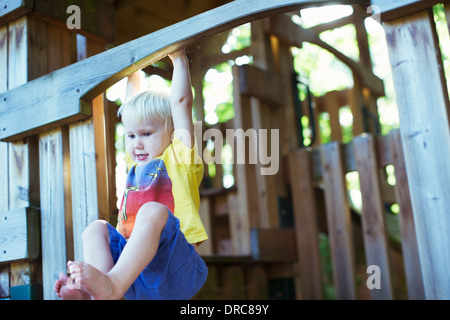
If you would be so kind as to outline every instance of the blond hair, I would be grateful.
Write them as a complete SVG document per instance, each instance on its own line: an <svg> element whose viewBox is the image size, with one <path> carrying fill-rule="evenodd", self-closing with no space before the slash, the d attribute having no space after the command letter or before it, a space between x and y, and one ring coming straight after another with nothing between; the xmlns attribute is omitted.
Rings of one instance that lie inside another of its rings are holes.
<svg viewBox="0 0 450 320"><path fill-rule="evenodd" d="M158 89L151 89L140 92L132 97L121 106L118 111L118 116L120 116L123 122L137 123L142 126L144 120L155 120L164 123L165 129L169 132L173 131L173 122L170 104L169 89L165 88L160 88Z"/></svg>

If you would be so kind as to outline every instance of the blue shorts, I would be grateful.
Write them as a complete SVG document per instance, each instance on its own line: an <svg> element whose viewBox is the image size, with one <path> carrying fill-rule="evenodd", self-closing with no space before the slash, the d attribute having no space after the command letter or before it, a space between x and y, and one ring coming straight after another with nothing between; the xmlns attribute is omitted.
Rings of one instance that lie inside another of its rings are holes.
<svg viewBox="0 0 450 320"><path fill-rule="evenodd" d="M203 260L192 245L188 243L180 229L179 220L169 210L168 220L161 234L159 245L156 255L135 281L125 294L124 297L129 300L184 300L191 299L202 287L206 280L208 272L207 266ZM108 227L111 253L115 264L118 260L127 242L123 236L111 225L107 224Z"/></svg>

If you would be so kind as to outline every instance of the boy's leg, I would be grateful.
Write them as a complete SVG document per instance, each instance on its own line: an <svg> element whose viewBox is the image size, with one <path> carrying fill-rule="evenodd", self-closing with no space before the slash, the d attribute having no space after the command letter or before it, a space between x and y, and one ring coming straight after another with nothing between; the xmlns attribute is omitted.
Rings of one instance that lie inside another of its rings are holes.
<svg viewBox="0 0 450 320"><path fill-rule="evenodd" d="M97 220L90 224L84 231L82 235L83 247L83 260L101 271L105 273L110 271L114 267L114 262L111 253L109 241L109 233L106 221L102 220Z"/></svg>
<svg viewBox="0 0 450 320"><path fill-rule="evenodd" d="M104 272L110 271L114 264L109 245L109 234L106 221L102 220L97 220L90 224L85 230L82 235L83 245L83 252L84 260L91 265ZM90 294L78 286L72 285L67 285L68 281L71 281L65 273L59 274L59 278L55 283L55 290L58 296L64 299L90 299Z"/></svg>
<svg viewBox="0 0 450 320"><path fill-rule="evenodd" d="M73 277L96 299L120 299L133 283L146 266L151 262L157 251L162 230L166 224L169 213L167 207L155 202L150 202L143 205L138 212L132 234L127 243L117 262L109 272L102 271L88 263L78 262L69 263L69 269Z"/></svg>

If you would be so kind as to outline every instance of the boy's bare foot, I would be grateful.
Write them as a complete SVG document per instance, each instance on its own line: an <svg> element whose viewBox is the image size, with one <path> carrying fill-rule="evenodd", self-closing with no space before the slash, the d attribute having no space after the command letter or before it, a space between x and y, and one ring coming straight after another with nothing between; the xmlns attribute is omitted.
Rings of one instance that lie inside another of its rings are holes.
<svg viewBox="0 0 450 320"><path fill-rule="evenodd" d="M75 283L79 283L92 297L93 299L98 300L109 300L120 299L122 296L117 296L115 288L111 279L108 275L104 273L92 266L86 263L82 262L74 262L70 261L67 263L72 278L75 279Z"/></svg>
<svg viewBox="0 0 450 320"><path fill-rule="evenodd" d="M72 278L63 273L62 272L59 276L58 280L55 281L55 285L54 289L58 297L62 298L64 300L91 300L91 295L85 290L80 286L75 284Z"/></svg>

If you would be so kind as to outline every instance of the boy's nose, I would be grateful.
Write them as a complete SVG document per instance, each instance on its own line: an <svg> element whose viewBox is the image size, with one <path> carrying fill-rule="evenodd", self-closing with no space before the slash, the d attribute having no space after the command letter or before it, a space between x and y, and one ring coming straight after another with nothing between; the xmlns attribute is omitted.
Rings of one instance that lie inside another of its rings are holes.
<svg viewBox="0 0 450 320"><path fill-rule="evenodd" d="M135 143L135 148L141 149L143 148L143 144L141 139L140 138L136 138Z"/></svg>

